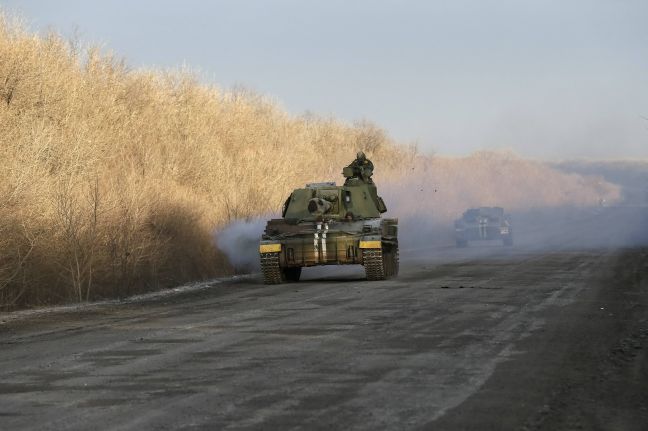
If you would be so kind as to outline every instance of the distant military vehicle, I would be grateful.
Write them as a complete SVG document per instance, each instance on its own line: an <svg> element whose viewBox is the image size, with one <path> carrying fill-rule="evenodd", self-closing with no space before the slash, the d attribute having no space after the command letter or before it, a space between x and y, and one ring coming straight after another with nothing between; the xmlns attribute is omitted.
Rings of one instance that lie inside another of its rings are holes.
<svg viewBox="0 0 648 431"><path fill-rule="evenodd" d="M399 267L398 232L398 219L380 217L387 210L382 198L378 196L376 186L370 178L371 172L367 171L364 175L354 166L347 166L343 171L346 180L343 186L336 186L335 182L313 183L293 191L284 204L281 218L268 221L259 246L261 266L264 283L269 284L298 281L303 267L326 265L360 264L364 266L368 280L381 280L397 275Z"/></svg>
<svg viewBox="0 0 648 431"><path fill-rule="evenodd" d="M502 240L504 245L508 246L513 245L513 233L510 218L501 207L482 207L470 209L464 212L461 218L455 220L455 237L457 247L464 247L468 246L469 241L482 240Z"/></svg>

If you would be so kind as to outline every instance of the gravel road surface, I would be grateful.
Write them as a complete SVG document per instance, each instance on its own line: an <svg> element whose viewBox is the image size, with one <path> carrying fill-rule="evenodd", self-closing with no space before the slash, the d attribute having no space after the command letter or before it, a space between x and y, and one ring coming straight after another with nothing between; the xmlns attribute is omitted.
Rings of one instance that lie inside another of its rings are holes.
<svg viewBox="0 0 648 431"><path fill-rule="evenodd" d="M259 277L205 284L201 288L147 300L38 313L0 316L0 430L108 429L113 430L315 429L554 430L648 430L648 250L639 246L640 227L648 221L644 209L607 209L570 222L567 229L534 228L520 234L514 248L488 243L464 249L438 245L405 248L400 275L396 280L365 282L361 268L305 271L302 283L273 286L262 286Z"/></svg>

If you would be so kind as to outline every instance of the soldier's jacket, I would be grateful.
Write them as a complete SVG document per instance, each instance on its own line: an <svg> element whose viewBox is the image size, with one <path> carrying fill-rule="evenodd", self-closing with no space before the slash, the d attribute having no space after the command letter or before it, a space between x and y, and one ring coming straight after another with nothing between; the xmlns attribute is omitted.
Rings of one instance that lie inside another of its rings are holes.
<svg viewBox="0 0 648 431"><path fill-rule="evenodd" d="M354 169L354 172L356 172L358 177L365 179L363 180L367 180L372 176L374 167L373 163L368 159L360 160L356 159L348 166Z"/></svg>

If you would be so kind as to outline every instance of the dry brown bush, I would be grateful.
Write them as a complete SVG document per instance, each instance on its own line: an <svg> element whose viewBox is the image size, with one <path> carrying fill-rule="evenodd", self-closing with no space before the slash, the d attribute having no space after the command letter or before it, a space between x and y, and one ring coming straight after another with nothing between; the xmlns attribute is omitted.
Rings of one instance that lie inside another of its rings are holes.
<svg viewBox="0 0 648 431"><path fill-rule="evenodd" d="M397 146L381 129L366 121L351 126L329 118L288 116L274 101L244 90L226 92L200 84L190 72L130 71L123 62L92 47L82 50L53 33L41 37L25 31L23 25L0 16L0 258L0 309L122 295L228 272L228 264L213 245L213 232L231 221L277 210L290 190L309 181L340 179L340 170L359 149L365 150L376 164L376 178L384 183L411 176L413 166L429 186L437 184L447 194L466 193L462 202L497 202L499 189L487 185L493 174L483 170L483 156L461 160L448 160L419 155L415 147ZM550 181L564 181L565 175L549 178L556 173L530 161L498 161L502 183L508 174L517 175L525 191ZM544 194L535 200L540 204L558 204L575 197L569 194ZM465 181L462 171L483 188L469 191L453 184L455 180ZM573 177L570 190L593 189L580 178Z"/></svg>

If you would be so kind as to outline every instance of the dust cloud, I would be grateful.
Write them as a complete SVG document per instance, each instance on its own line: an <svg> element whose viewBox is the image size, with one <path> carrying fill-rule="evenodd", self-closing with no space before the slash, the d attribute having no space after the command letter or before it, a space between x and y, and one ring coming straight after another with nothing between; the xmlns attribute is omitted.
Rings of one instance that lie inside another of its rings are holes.
<svg viewBox="0 0 648 431"><path fill-rule="evenodd" d="M215 233L216 244L219 249L225 253L234 269L237 273L242 272L252 272L260 270L258 248L261 236L264 230L267 219L272 218L272 216L265 217L259 216L260 217L244 220L237 220L231 223L221 230Z"/></svg>
<svg viewBox="0 0 648 431"><path fill-rule="evenodd" d="M507 154L482 153L463 158L429 158L412 166L409 173L398 180L376 177L378 192L385 200L389 211L383 216L399 218L399 240L403 260L407 262L408 256L439 255L454 249L454 221L468 208L484 206L502 206L512 219L515 245L506 253L571 249L635 247L648 245L648 162L580 162L546 163L520 159ZM237 271L259 271L258 243L267 220L274 216L266 216L247 220L237 220L216 234L218 247L225 252ZM497 256L502 247L489 248L483 244L474 244L481 254ZM339 273L323 270L304 274L318 277L334 277ZM453 252L470 257L471 249Z"/></svg>
<svg viewBox="0 0 648 431"><path fill-rule="evenodd" d="M387 182L379 188L389 208L387 215L400 218L400 241L402 250L429 250L433 247L453 247L453 220L459 217L467 208L483 206L501 206L512 218L515 245L510 252L525 251L578 250L596 248L615 249L629 247L648 246L648 162L636 161L576 161L556 163L524 162L530 164L516 167L517 175L503 175L502 159L498 156L489 163L495 175L489 176L486 171L457 171L454 176L443 169L443 162L437 170L412 176L398 182Z"/></svg>

